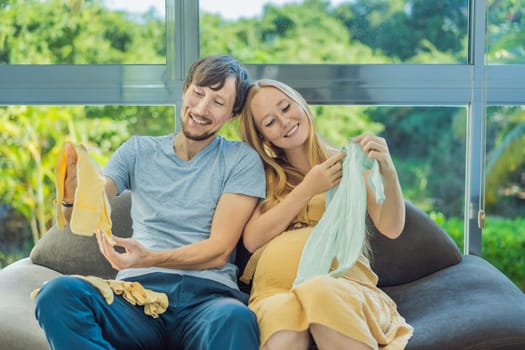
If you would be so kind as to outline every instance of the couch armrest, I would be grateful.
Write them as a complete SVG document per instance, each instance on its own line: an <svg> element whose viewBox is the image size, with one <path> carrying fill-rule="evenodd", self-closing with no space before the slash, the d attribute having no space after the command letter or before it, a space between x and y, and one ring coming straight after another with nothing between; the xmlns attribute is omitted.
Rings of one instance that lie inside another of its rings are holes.
<svg viewBox="0 0 525 350"><path fill-rule="evenodd" d="M33 264L29 258L24 258L0 270L0 347L3 349L18 350L35 349L49 349L45 336L38 324L34 315L34 304L30 297L31 292L35 289L40 287L46 281L61 274L55 271L45 267Z"/></svg>
<svg viewBox="0 0 525 350"><path fill-rule="evenodd" d="M377 274L379 278L378 286L382 287L402 284L410 282L460 262L462 255L449 235L443 231L439 225L426 214L410 202L406 201L406 220L404 230L397 239L392 240L379 233L368 219L372 252L371 264L373 269Z"/></svg>

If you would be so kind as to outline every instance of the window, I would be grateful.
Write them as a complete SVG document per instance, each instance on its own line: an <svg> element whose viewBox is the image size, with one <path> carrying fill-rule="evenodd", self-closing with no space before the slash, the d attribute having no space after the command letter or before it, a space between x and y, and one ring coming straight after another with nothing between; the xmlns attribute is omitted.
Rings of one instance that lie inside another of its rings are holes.
<svg viewBox="0 0 525 350"><path fill-rule="evenodd" d="M250 1L248 5L240 7L238 1L232 0L212 1L200 1L201 50L204 55L225 52L235 54L243 63L338 64L401 63L448 63L467 63L468 53L468 31L469 21L468 0L412 1L408 0L396 1ZM229 40L220 40L226 35Z"/></svg>
<svg viewBox="0 0 525 350"><path fill-rule="evenodd" d="M394 140L406 127L419 124L432 125L439 123L446 134L429 145L429 153L419 160L438 165L453 155L454 166L442 176L450 176L457 189L452 200L460 206L463 197L463 226L467 253L481 253L481 229L477 220L486 208L487 216L497 212L490 205L488 184L493 173L490 167L493 151L500 146L513 125L521 131L520 120L525 102L524 28L523 11L519 1L471 0L448 0L426 1L416 0L250 1L240 7L236 1L214 0L173 0L140 2L141 7L135 7L136 1L85 2L81 1L34 0L30 1L4 1L0 6L0 104L10 108L29 106L56 106L79 107L98 115L126 107L147 111L137 125L156 123L154 110L166 108L171 122L182 93L182 82L189 65L200 55L227 53L239 58L247 67L253 80L264 77L281 80L298 89L319 112L319 124L328 139L335 126L340 127L348 114L382 127L374 130ZM408 199L421 200L413 188L427 189L440 186L424 179L430 170L424 166L416 166L418 159L403 164L406 145L394 144L393 153L405 173L403 183ZM499 194L521 193L521 176L518 170L509 173L508 181L497 188ZM421 202L441 211L448 198L437 191ZM441 148L447 140L456 146L448 153ZM411 140L419 139L428 129L414 131ZM523 199L518 195L512 199L518 201L517 211L522 213ZM121 116L137 115L124 112ZM226 134L235 136L231 129Z"/></svg>
<svg viewBox="0 0 525 350"><path fill-rule="evenodd" d="M174 130L174 108L165 106L45 106L13 105L0 108L0 165L2 169L0 176L0 191L2 204L11 204L14 210L24 214L31 225L29 229L35 242L53 224L54 212L53 203L55 184L54 180L56 162L64 141L72 141L77 144L83 143L95 160L103 166L115 149L133 134L164 135Z"/></svg>
<svg viewBox="0 0 525 350"><path fill-rule="evenodd" d="M525 64L525 17L523 5L520 1L499 1L492 0L487 1L488 5L488 63L493 64Z"/></svg>
<svg viewBox="0 0 525 350"><path fill-rule="evenodd" d="M9 64L123 64L140 63L144 64L165 63L166 47L164 14L155 9L154 4L158 5L159 1L130 2L113 0L105 3L96 1L63 1L57 0L33 1L8 1L6 5L0 5L0 21L2 30L0 36L0 63Z"/></svg>

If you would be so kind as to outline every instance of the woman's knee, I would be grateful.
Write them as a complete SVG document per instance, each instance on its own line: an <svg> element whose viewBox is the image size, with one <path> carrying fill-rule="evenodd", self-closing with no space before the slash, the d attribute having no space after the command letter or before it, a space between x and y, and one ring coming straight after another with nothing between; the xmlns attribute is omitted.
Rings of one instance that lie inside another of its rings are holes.
<svg viewBox="0 0 525 350"><path fill-rule="evenodd" d="M305 349L309 348L310 344L310 336L308 331L296 331L282 330L284 331L279 331L270 336L270 337L263 346L263 350L284 349L292 350L293 349Z"/></svg>
<svg viewBox="0 0 525 350"><path fill-rule="evenodd" d="M314 340L319 348L326 349L341 349L364 350L372 350L372 348L364 343L354 339L342 334L335 330L326 326L319 324L315 323L310 325L309 329L312 335Z"/></svg>

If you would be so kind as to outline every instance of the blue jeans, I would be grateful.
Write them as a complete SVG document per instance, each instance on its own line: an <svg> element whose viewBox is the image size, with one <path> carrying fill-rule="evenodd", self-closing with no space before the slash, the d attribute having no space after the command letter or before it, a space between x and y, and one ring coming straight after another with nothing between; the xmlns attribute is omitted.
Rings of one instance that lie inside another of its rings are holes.
<svg viewBox="0 0 525 350"><path fill-rule="evenodd" d="M259 332L255 315L246 305L247 295L215 281L188 276L162 273L153 273L131 279L141 283L145 288L168 294L169 308L156 319L145 314L142 306L135 306L126 301L120 296L115 296L113 303L109 306L98 290L89 283L81 279L69 276L61 276L51 280L43 286L37 296L35 313L38 321L43 330L52 349L118 349L129 350L136 349L229 350L257 350L259 346Z"/></svg>

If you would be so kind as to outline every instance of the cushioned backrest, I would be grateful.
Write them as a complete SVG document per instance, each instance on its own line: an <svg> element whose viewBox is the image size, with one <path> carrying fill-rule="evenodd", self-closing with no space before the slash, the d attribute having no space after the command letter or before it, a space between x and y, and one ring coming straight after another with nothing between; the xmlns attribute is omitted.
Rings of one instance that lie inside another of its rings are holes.
<svg viewBox="0 0 525 350"><path fill-rule="evenodd" d="M132 232L132 225L130 213L131 205L131 192L125 190L120 196L112 198L110 202L111 206L112 231L114 235L121 237L130 237Z"/></svg>
<svg viewBox="0 0 525 350"><path fill-rule="evenodd" d="M406 283L417 279L451 265L458 263L461 259L461 254L452 240L430 217L410 203L406 201L406 222L404 230L399 238L391 240L378 233L376 228L369 222L369 230L371 234L372 258L372 267L379 277L379 286L388 286ZM87 237L74 234L67 228L58 231L54 226L35 246L31 253L31 258L34 263L49 267L64 274L71 274L94 275L106 278L113 278L116 272L99 252L95 237ZM130 213L131 197L129 192L125 192L121 196L111 199L113 232L116 236L129 237L132 231ZM250 255L240 243L236 262L242 271ZM247 290L250 286L241 286Z"/></svg>
<svg viewBox="0 0 525 350"><path fill-rule="evenodd" d="M368 219L369 230L371 235L370 240L372 251L371 265L379 278L378 286L388 286L397 285L413 281L449 266L456 264L461 261L462 255L453 241L442 229L438 224L422 211L406 200L406 221L404 230L398 238L393 240L386 237L379 233Z"/></svg>
<svg viewBox="0 0 525 350"><path fill-rule="evenodd" d="M64 274L70 274L93 275L105 278L114 278L117 271L113 269L100 252L96 240L94 236L84 236L73 234L68 226L60 231L54 225L36 244L31 252L30 256L33 263L45 266ZM114 235L122 237L131 237L131 231L130 207L131 203L129 192L125 192L120 197L115 197L110 201L112 210L111 214L112 222L112 231Z"/></svg>

